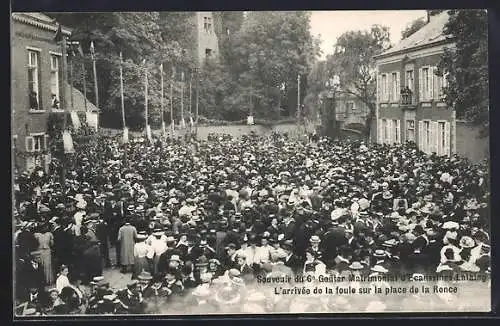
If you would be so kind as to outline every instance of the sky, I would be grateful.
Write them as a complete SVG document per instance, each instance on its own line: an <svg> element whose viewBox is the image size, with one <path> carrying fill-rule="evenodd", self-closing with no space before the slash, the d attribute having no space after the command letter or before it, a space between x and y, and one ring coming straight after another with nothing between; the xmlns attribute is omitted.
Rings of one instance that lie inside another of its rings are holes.
<svg viewBox="0 0 500 326"><path fill-rule="evenodd" d="M405 29L409 23L416 19L426 16L426 10L380 10L378 11L312 11L311 22L311 32L314 36L321 35L322 45L321 44L322 55L322 59L333 52L333 46L340 35L347 31L354 30L369 30L372 24L379 24L389 27L390 31L391 43L396 44L401 38L401 31Z"/></svg>

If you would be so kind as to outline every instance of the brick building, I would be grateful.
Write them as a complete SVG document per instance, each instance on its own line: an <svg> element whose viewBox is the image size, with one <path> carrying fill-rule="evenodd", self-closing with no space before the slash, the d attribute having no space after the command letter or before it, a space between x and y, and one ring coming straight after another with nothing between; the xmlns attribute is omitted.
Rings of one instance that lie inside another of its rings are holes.
<svg viewBox="0 0 500 326"><path fill-rule="evenodd" d="M19 169L31 169L35 166L47 166L49 161L47 127L48 116L53 112L63 112L61 107L53 104L55 98L58 102L63 90L62 69L62 61L61 47L53 40L59 26L54 20L40 13L13 13L11 21L11 114L12 118L11 123L13 155L15 166ZM71 33L69 29L62 28L63 35L69 37Z"/></svg>
<svg viewBox="0 0 500 326"><path fill-rule="evenodd" d="M408 141L414 141L421 150L427 153L436 153L440 155L448 155L456 153L466 156L475 161L487 157L488 140L480 138L478 129L462 121L456 119L455 110L444 102L443 88L446 87L446 78L436 75L437 67L445 48L450 48L454 46L453 42L443 35L443 29L449 17L445 11L437 15L428 16L428 23L419 30L390 49L375 57L377 65L377 107L375 125L373 136L374 140L379 143L402 143Z"/></svg>

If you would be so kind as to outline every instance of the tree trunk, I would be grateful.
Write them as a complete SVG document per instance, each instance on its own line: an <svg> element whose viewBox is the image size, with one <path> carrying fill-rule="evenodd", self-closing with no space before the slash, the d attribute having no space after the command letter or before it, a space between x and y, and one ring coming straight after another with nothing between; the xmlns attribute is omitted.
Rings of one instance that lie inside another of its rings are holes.
<svg viewBox="0 0 500 326"><path fill-rule="evenodd" d="M366 119L365 134L366 135L364 135L367 142L370 142L371 130L372 123L375 116L376 110L376 104L372 103L367 104L367 105L369 108L369 113Z"/></svg>

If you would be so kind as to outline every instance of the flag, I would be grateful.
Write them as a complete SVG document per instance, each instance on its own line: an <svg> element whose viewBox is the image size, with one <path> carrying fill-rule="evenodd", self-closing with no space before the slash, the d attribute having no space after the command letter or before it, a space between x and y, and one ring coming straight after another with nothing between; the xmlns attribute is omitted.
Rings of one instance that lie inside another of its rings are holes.
<svg viewBox="0 0 500 326"><path fill-rule="evenodd" d="M73 126L75 129L79 129L81 126L80 120L76 111L71 111L70 114L71 119Z"/></svg>
<svg viewBox="0 0 500 326"><path fill-rule="evenodd" d="M190 126L194 126L194 122L192 116L190 116L189 119Z"/></svg>
<svg viewBox="0 0 500 326"><path fill-rule="evenodd" d="M93 60L95 55L95 50L93 41L91 41L90 47L90 51L92 58Z"/></svg>
<svg viewBox="0 0 500 326"><path fill-rule="evenodd" d="M160 71L162 75L163 73L163 63L161 63L160 66Z"/></svg>
<svg viewBox="0 0 500 326"><path fill-rule="evenodd" d="M128 130L129 129L125 127L123 130L123 143L128 143L129 139Z"/></svg>
<svg viewBox="0 0 500 326"><path fill-rule="evenodd" d="M182 72L181 75L181 81L184 82L184 72Z"/></svg>
<svg viewBox="0 0 500 326"><path fill-rule="evenodd" d="M60 42L62 40L63 36L62 32L62 28L60 24L58 24L58 28L54 37L54 41L56 42Z"/></svg>
<svg viewBox="0 0 500 326"><path fill-rule="evenodd" d="M69 131L64 131L63 134L63 138L64 152L67 153L74 153L75 151L74 149L72 137Z"/></svg>
<svg viewBox="0 0 500 326"><path fill-rule="evenodd" d="M78 51L79 55L83 57L84 55L83 50L80 42L78 46Z"/></svg>

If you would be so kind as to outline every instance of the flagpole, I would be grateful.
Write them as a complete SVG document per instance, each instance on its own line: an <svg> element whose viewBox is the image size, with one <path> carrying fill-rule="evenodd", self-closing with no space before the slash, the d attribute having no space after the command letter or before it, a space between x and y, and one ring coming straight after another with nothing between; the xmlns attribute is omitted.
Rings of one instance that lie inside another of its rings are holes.
<svg viewBox="0 0 500 326"><path fill-rule="evenodd" d="M124 106L124 94L123 75L123 59L122 52L120 52L120 85L121 103L122 123L124 130L126 127L125 109Z"/></svg>
<svg viewBox="0 0 500 326"><path fill-rule="evenodd" d="M172 75L170 82L170 112L171 126L171 130L172 138L174 137L175 127L174 121L174 117L173 110L174 110L173 105L173 82L175 75L175 70L173 70Z"/></svg>
<svg viewBox="0 0 500 326"><path fill-rule="evenodd" d="M199 108L199 86L200 86L198 73L198 69L196 69L196 84L197 82L196 91L196 101L195 112L196 116L195 121L195 129L196 137L198 137L198 126Z"/></svg>
<svg viewBox="0 0 500 326"><path fill-rule="evenodd" d="M185 124L184 115L184 72L182 72L181 75L181 125L183 129Z"/></svg>
<svg viewBox="0 0 500 326"><path fill-rule="evenodd" d="M94 82L95 102L96 107L99 111L99 98L98 89L97 78L96 65L95 50L93 40L91 43L91 52L92 58L93 72Z"/></svg>
<svg viewBox="0 0 500 326"><path fill-rule="evenodd" d="M299 122L301 114L300 111L300 82L301 78L300 74L298 74L297 79L297 114L296 112L297 124L299 128L300 126L300 122Z"/></svg>
<svg viewBox="0 0 500 326"><path fill-rule="evenodd" d="M67 118L66 93L67 85L66 81L67 65L67 41L65 36L62 36L61 48L62 58L62 65L63 65L62 69L63 91L60 97L61 105L63 109L63 126L62 135L66 131L67 125ZM67 161L64 145L64 137L62 137L63 146L62 153L62 186L64 191L66 188L66 159Z"/></svg>
<svg viewBox="0 0 500 326"><path fill-rule="evenodd" d="M123 74L123 58L121 50L120 52L120 57L119 55L120 63L120 86L121 104L122 120L125 145L125 164L128 168L128 131L124 131L126 130L126 120L125 116L124 99L124 95ZM126 140L125 138L125 132L127 132Z"/></svg>
<svg viewBox="0 0 500 326"><path fill-rule="evenodd" d="M73 54L69 60L70 66L70 90L71 108L73 112L74 110L74 103L73 86L73 79L74 81L73 74L73 59L74 57Z"/></svg>
<svg viewBox="0 0 500 326"><path fill-rule="evenodd" d="M161 83L161 120L162 132L165 137L165 131L164 112L164 86L163 67L163 63L160 64Z"/></svg>
<svg viewBox="0 0 500 326"><path fill-rule="evenodd" d="M86 72L85 63L85 59L82 55L82 80L84 96L84 104L86 113L88 110L87 101L87 97L86 78ZM83 51L82 52L83 54Z"/></svg>
<svg viewBox="0 0 500 326"><path fill-rule="evenodd" d="M145 116L146 134L149 141L149 135L148 128L149 130L148 113L148 72L145 58L143 61L144 67L144 87L145 107Z"/></svg>
<svg viewBox="0 0 500 326"><path fill-rule="evenodd" d="M192 119L192 83L193 75L192 70L190 70L190 74L189 89L189 115L190 119L189 124L190 127L189 128L190 136L192 132L192 127L191 123Z"/></svg>

